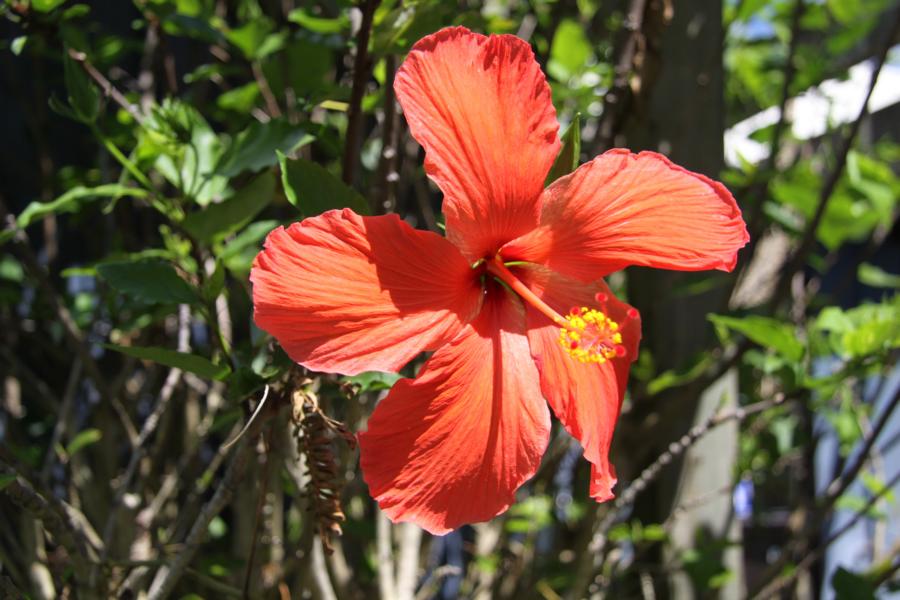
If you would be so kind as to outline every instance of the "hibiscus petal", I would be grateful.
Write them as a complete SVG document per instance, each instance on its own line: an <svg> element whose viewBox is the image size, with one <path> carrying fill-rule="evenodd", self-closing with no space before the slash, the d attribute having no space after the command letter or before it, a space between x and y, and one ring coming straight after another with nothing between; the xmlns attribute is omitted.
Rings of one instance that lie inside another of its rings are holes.
<svg viewBox="0 0 900 600"><path fill-rule="evenodd" d="M510 35L480 36L462 27L445 28L417 42L396 75L395 90L413 136L426 149L425 170L445 194L443 209L446 219L448 237L472 260L495 254L502 244L534 228L538 223L540 208L539 199L545 178L559 150L558 127L549 87L527 42Z"/></svg>
<svg viewBox="0 0 900 600"><path fill-rule="evenodd" d="M415 230L396 216L361 217L348 209L326 213L271 232L251 271L256 325L274 336L292 359L310 369L352 375L366 370L397 371L422 350L432 349L455 336L463 324L477 313L482 291L468 263L450 242L434 233Z"/></svg>
<svg viewBox="0 0 900 600"><path fill-rule="evenodd" d="M499 292L489 295L481 315L454 340L435 352L415 380L401 379L378 405L368 423L368 430L359 435L362 472L372 494L391 521L411 521L434 534L444 534L463 524L488 520L507 509L514 500L514 491L535 473L549 438L550 420L548 407L540 395L537 372L524 333L524 314L518 301Z"/></svg>
<svg viewBox="0 0 900 600"><path fill-rule="evenodd" d="M734 269L737 251L747 243L749 237L735 200L723 185L704 176L681 168L659 154L645 151L635 155L626 150L618 149L607 152L550 185L544 192L540 227L507 245L502 251L506 260L525 260L544 264L556 271L586 281L592 281L631 264L676 270Z"/></svg>
<svg viewBox="0 0 900 600"><path fill-rule="evenodd" d="M602 281L585 284L539 268L523 269L523 279L546 303L563 314L573 307L599 308L620 325L626 355L600 364L582 363L572 358L559 343L559 328L534 309L527 309L528 336L532 354L540 370L541 389L554 412L570 434L581 442L585 458L592 463L589 495L599 501L606 501L613 497L612 488L616 482L616 474L607 457L624 396L630 364L637 356L640 337L640 318L636 310L616 299ZM605 294L606 300L600 304L596 298L597 293Z"/></svg>

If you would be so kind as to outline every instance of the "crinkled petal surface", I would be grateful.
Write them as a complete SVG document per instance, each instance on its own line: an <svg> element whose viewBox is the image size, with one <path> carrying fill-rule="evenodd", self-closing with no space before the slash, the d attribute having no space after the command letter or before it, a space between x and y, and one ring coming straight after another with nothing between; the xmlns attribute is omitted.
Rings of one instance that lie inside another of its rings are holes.
<svg viewBox="0 0 900 600"><path fill-rule="evenodd" d="M585 281L592 281L630 265L637 265L676 270L734 269L737 252L749 239L740 211L732 196L722 184L677 166L661 155L651 152L636 154L618 149L607 152L550 185L544 192L540 227L507 245L502 254L508 260L523 260L544 264L561 273Z"/></svg>
<svg viewBox="0 0 900 600"><path fill-rule="evenodd" d="M376 408L368 423L368 430L359 435L363 476L372 494L391 521L411 521L434 534L444 534L465 523L485 521L506 510L513 501L515 490L535 473L549 438L550 418L546 402L541 398L537 372L524 333L524 314L520 303L499 290L487 296L482 314L453 341L434 352L415 380L401 379Z"/></svg>
<svg viewBox="0 0 900 600"><path fill-rule="evenodd" d="M627 355L599 364L584 364L570 357L558 342L560 328L534 309L527 309L528 335L531 351L540 372L541 389L554 412L570 434L581 442L585 458L592 463L590 495L599 502L613 498L612 490L617 478L608 456L609 450L625 391L630 364L637 356L640 336L640 319L636 310L616 299L602 281L586 284L539 268L522 270L521 276L540 297L558 312L564 314L574 307L600 308L619 325ZM603 305L597 305L596 293L606 293L607 299Z"/></svg>
<svg viewBox="0 0 900 600"><path fill-rule="evenodd" d="M455 336L480 307L481 290L466 260L449 241L433 233L415 230L394 215L363 218L348 209L326 213L271 232L251 271L256 325L274 336L292 359L310 369L351 375L368 370L397 371L422 350L434 349Z"/></svg>
<svg viewBox="0 0 900 600"><path fill-rule="evenodd" d="M443 191L448 236L471 261L495 253L502 244L534 228L538 222L540 210L539 199L546 176L559 150L558 127L549 87L528 43L511 35L478 35L462 27L445 28L417 42L396 75L395 89L413 136L426 149L425 170Z"/></svg>

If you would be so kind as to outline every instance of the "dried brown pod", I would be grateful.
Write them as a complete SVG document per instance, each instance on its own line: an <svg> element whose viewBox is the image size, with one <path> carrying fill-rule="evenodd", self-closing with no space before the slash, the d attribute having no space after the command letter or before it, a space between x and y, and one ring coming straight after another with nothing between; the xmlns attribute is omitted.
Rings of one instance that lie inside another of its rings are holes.
<svg viewBox="0 0 900 600"><path fill-rule="evenodd" d="M291 396L292 406L292 421L295 426L295 436L298 452L304 456L309 478L306 491L310 509L315 515L319 534L325 550L329 554L333 552L332 537L342 535L341 523L346 520L339 501L343 482L333 444L334 440L340 437L353 449L356 445L356 438L343 423L325 415L319 406L318 397L310 387L311 380L303 379L298 382Z"/></svg>

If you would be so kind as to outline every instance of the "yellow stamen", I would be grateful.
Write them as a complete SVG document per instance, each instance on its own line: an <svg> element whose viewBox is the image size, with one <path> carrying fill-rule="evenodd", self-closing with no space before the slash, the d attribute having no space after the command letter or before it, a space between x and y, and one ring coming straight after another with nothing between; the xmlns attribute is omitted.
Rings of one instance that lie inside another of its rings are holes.
<svg viewBox="0 0 900 600"><path fill-rule="evenodd" d="M622 335L618 332L619 324L612 320L604 313L598 310L585 307L573 309L565 318L567 322L566 326L560 328L559 342L569 355L580 362L602 364L611 359L625 355L625 349L622 345Z"/></svg>

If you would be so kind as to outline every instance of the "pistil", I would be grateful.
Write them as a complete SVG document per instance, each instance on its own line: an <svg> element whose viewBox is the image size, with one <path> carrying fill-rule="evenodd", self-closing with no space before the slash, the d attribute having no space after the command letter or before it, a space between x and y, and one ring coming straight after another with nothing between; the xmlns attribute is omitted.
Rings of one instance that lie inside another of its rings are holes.
<svg viewBox="0 0 900 600"><path fill-rule="evenodd" d="M514 275L499 257L485 263L487 271L512 290L560 328L559 342L569 356L582 363L602 364L614 358L621 358L627 354L620 329L620 325L605 313L608 296L601 292L594 297L602 310L585 307L573 307L565 318L548 305ZM626 315L626 320L633 318L632 309Z"/></svg>
<svg viewBox="0 0 900 600"><path fill-rule="evenodd" d="M559 326L565 328L569 326L568 321L554 310L535 294L510 271L498 256L494 259L486 262L487 271L505 284L523 299L548 318L553 322Z"/></svg>

